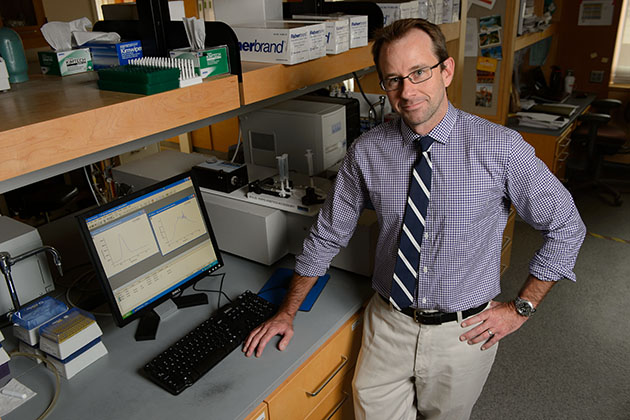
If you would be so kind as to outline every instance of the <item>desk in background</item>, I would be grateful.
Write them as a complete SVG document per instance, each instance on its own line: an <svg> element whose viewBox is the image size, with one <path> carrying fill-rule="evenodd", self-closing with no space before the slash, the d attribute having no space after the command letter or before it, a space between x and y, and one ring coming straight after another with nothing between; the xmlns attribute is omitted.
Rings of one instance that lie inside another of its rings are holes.
<svg viewBox="0 0 630 420"><path fill-rule="evenodd" d="M577 120L578 116L586 112L594 100L596 96L591 94L581 98L574 95L568 98L564 103L578 106L577 110L570 118L566 126L557 130L548 130L519 126L517 122L509 121L507 126L519 132L527 142L531 144L535 149L536 155L548 166L552 173L561 180L565 179L566 161L569 156L570 135L577 126Z"/></svg>
<svg viewBox="0 0 630 420"><path fill-rule="evenodd" d="M336 345L348 349L351 341L352 352L357 352L361 328L356 315L373 292L369 278L331 268L331 278L310 312L300 312L295 319L295 334L288 348L281 352L277 350L277 338L270 342L261 358L246 358L240 350L235 351L193 385L178 396L171 395L145 377L141 371L144 364L206 318L216 310L217 294L209 293L209 305L183 309L159 325L157 340L137 342L133 338L137 321L123 328L116 327L112 318L99 316L97 320L104 333L103 340L109 353L69 380L62 379L60 397L48 420L75 420L216 419L225 420L255 418L265 410L267 420L307 417L301 415L295 416L296 411L282 412L277 410L306 410L317 415L308 418L324 418L339 406L344 413L351 411L352 399L343 396L342 385L347 392L357 354L350 355L349 360L331 382L317 397L309 398L299 389L301 401L289 395L297 407L287 407L284 403L288 391L299 388L296 384L308 377L315 386L304 390L313 391L331 375L344 359L332 350ZM46 409L54 394L54 375L42 366L23 358L10 361L11 371L17 379L37 393L33 399L6 416L2 420L35 419ZM258 291L277 267L293 267L294 257L288 256L271 268L224 253L225 267L218 272L225 273L224 290L232 299L247 289ZM204 289L216 289L219 285L219 277L201 279L197 287ZM8 330L3 331L8 340L3 343L11 350L12 333Z"/></svg>

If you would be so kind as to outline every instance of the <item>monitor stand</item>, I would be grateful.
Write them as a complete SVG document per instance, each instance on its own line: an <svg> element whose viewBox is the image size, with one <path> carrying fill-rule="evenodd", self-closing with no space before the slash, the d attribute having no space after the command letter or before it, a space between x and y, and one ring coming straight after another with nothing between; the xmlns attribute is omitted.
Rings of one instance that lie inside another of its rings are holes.
<svg viewBox="0 0 630 420"><path fill-rule="evenodd" d="M208 304L208 297L204 292L196 294L181 296L167 300L150 311L140 318L135 335L135 341L155 340L157 331L160 321L165 320L171 316L180 309L183 308Z"/></svg>

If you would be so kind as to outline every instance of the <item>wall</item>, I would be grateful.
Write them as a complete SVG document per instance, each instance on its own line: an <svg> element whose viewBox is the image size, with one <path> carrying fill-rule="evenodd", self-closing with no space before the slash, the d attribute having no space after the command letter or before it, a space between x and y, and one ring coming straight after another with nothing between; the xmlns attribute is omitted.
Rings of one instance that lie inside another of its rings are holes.
<svg viewBox="0 0 630 420"><path fill-rule="evenodd" d="M576 89L594 93L601 97L608 97L608 85L611 74L611 67L616 38L617 29L622 3L621 1L615 1L615 8L613 16L613 24L609 26L578 26L579 2L566 2L563 7L558 33L559 41L556 63L565 74L567 69L573 69L576 80ZM604 80L600 83L592 83L588 81L592 70L604 70Z"/></svg>
<svg viewBox="0 0 630 420"><path fill-rule="evenodd" d="M87 17L92 23L96 22L97 18L95 11L94 0L42 0L45 12L45 15L48 21L69 21L83 17Z"/></svg>

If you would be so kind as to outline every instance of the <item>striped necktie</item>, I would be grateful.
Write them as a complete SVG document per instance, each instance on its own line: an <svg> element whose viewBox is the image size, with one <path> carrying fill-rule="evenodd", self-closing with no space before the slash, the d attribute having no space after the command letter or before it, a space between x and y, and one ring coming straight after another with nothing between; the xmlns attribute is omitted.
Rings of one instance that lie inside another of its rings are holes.
<svg viewBox="0 0 630 420"><path fill-rule="evenodd" d="M416 146L420 146L422 151L413 168L403 223L390 295L390 302L399 309L408 307L415 303L415 292L418 279L418 273L420 254L420 247L425 226L425 221L430 197L432 165L428 150L435 139L425 136L416 141Z"/></svg>

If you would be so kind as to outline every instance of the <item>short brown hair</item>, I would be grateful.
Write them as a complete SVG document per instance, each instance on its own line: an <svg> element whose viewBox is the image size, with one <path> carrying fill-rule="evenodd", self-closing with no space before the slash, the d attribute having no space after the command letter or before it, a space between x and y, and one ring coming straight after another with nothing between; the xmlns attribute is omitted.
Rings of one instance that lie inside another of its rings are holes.
<svg viewBox="0 0 630 420"><path fill-rule="evenodd" d="M382 47L386 44L400 39L404 36L411 30L415 28L419 29L426 33L431 39L433 44L433 52L437 57L439 62L446 60L449 56L446 46L446 40L441 30L438 26L423 19L402 19L393 22L393 23L376 31L374 35L375 41L372 48L372 52L377 71L382 80L382 75L379 63L380 55ZM444 68L443 63L440 68Z"/></svg>

